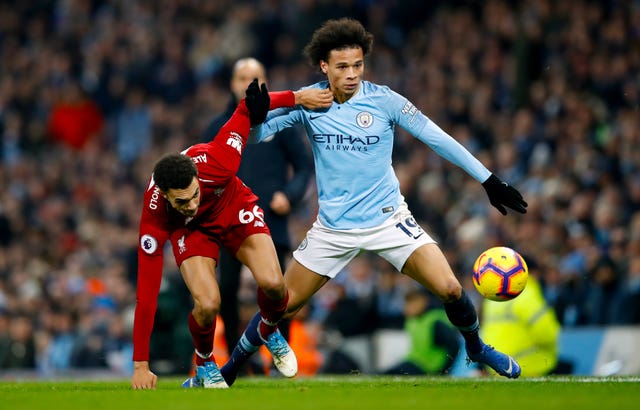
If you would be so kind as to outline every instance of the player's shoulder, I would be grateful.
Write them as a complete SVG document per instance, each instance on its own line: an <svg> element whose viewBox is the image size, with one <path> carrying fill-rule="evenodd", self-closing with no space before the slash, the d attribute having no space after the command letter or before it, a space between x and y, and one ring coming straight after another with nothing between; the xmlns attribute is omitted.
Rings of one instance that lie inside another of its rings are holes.
<svg viewBox="0 0 640 410"><path fill-rule="evenodd" d="M361 83L361 89L364 96L373 97L377 96L388 97L389 95L396 94L390 87L386 85L382 85L363 80Z"/></svg>
<svg viewBox="0 0 640 410"><path fill-rule="evenodd" d="M394 117L396 112L402 108L407 103L407 99L398 93L394 91L388 86L374 83L362 80L361 89L358 97L358 101L369 106L369 108L377 111L381 115L384 113L390 117Z"/></svg>
<svg viewBox="0 0 640 410"><path fill-rule="evenodd" d="M195 144L183 150L181 153L192 158L196 164L198 163L197 158L201 158L205 155L210 155L211 151L215 149L215 145L210 142L205 143L201 143Z"/></svg>
<svg viewBox="0 0 640 410"><path fill-rule="evenodd" d="M193 157L193 155L198 155L195 153L200 152L206 150L207 148L208 143L197 143L186 148L180 152L181 154Z"/></svg>
<svg viewBox="0 0 640 410"><path fill-rule="evenodd" d="M392 110L405 104L407 99L403 96L396 92L386 85L382 85L363 80L361 83L360 98L370 101L374 105L382 111L387 111Z"/></svg>
<svg viewBox="0 0 640 410"><path fill-rule="evenodd" d="M329 88L329 84L328 81L324 80L325 81L321 81L304 86L300 87L299 90L312 89L324 89Z"/></svg>

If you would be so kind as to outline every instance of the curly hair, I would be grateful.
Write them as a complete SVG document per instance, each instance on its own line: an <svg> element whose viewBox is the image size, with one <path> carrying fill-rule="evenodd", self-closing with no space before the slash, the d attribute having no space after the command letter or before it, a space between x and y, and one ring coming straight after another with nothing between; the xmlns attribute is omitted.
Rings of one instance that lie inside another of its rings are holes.
<svg viewBox="0 0 640 410"><path fill-rule="evenodd" d="M197 176L197 168L191 157L182 154L172 153L164 155L155 165L153 172L153 178L157 186L164 192L166 192L171 189L186 189L192 182L194 177Z"/></svg>
<svg viewBox="0 0 640 410"><path fill-rule="evenodd" d="M314 33L311 40L304 49L304 53L307 57L312 65L318 66L322 60L327 61L330 51L354 47L359 47L363 50L363 55L367 55L372 49L374 36L366 30L360 22L351 18L341 18L337 19L328 20L319 28Z"/></svg>

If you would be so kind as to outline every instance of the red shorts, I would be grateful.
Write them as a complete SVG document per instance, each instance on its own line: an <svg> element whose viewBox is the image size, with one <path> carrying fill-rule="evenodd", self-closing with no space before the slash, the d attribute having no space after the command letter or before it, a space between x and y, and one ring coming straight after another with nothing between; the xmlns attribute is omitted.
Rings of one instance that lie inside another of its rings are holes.
<svg viewBox="0 0 640 410"><path fill-rule="evenodd" d="M257 204L257 198L248 187L243 187L235 192L233 198L223 211L213 219L194 226L186 226L175 230L170 236L170 240L177 266L181 265L183 261L193 256L201 256L210 257L218 261L220 245L224 246L234 256L245 239L253 234L264 233L270 235L270 231L264 220L263 210Z"/></svg>

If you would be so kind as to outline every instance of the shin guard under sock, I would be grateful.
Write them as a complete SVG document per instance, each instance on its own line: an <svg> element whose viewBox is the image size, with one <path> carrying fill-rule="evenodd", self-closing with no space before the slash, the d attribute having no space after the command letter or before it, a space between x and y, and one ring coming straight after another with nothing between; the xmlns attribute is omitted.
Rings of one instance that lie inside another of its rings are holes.
<svg viewBox="0 0 640 410"><path fill-rule="evenodd" d="M477 353L481 351L483 344L479 336L479 323L476 310L472 302L464 290L462 290L461 297L456 301L444 304L445 311L451 323L458 328L465 340L467 350L472 353Z"/></svg>
<svg viewBox="0 0 640 410"><path fill-rule="evenodd" d="M201 327L194 318L192 313L190 311L188 319L188 327L192 337L196 353L195 357L196 365L201 366L207 361L214 361L213 352L213 344L216 324L215 321L209 326L205 327Z"/></svg>
<svg viewBox="0 0 640 410"><path fill-rule="evenodd" d="M261 336L264 340L277 329L277 324L282 318L286 310L289 296L287 291L284 298L280 300L275 300L270 298L258 287L257 297L258 305L260 309L261 318L259 331Z"/></svg>
<svg viewBox="0 0 640 410"><path fill-rule="evenodd" d="M253 317L234 348L227 363L220 369L223 377L229 386L231 386L235 380L240 369L253 353L257 351L263 342L258 334L258 327L261 320L261 315L258 311Z"/></svg>

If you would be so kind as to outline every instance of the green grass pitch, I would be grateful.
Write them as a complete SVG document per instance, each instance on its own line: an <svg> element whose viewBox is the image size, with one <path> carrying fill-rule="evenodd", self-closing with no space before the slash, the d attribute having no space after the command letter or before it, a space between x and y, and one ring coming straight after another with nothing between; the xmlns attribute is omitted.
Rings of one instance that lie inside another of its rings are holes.
<svg viewBox="0 0 640 410"><path fill-rule="evenodd" d="M288 379L252 377L240 378L232 388L224 390L182 389L180 385L183 379L161 377L156 390L132 391L128 380L114 381L0 381L0 409L58 410L75 409L99 410L150 409L193 410L252 409L257 410L280 409L301 410L305 409L348 410L442 409L537 410L567 409L571 410L596 409L640 409L640 377L620 377L600 378L568 377L510 380L499 378L394 377L370 376L359 375Z"/></svg>

